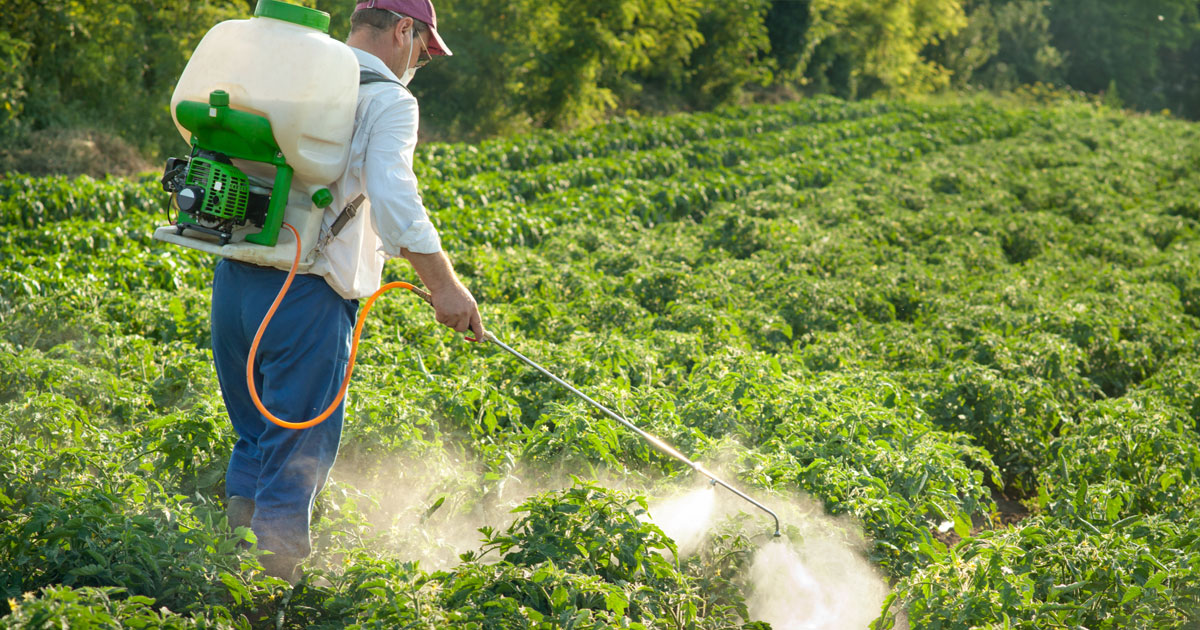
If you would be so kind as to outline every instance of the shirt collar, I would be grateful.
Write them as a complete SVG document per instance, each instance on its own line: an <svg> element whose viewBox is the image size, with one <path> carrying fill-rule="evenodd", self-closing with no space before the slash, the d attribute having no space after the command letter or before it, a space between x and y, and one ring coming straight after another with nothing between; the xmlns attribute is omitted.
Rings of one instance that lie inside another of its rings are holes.
<svg viewBox="0 0 1200 630"><path fill-rule="evenodd" d="M351 46L351 49L357 58L360 66L377 72L389 79L399 82L399 78L390 70L382 60L373 54L363 50Z"/></svg>

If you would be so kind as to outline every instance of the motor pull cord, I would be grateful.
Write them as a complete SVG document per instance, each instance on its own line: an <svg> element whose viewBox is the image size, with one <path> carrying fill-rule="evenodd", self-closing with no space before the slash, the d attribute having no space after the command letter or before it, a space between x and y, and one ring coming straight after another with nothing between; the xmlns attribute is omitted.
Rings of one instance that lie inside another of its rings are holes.
<svg viewBox="0 0 1200 630"><path fill-rule="evenodd" d="M351 352L345 374L336 398L321 414L309 420L301 422L291 422L278 418L269 411L262 402L256 389L254 375L254 361L260 341L269 323L290 287L299 265L301 250L300 238L296 229L288 223L281 224L293 233L296 240L296 253L285 281L259 327L252 343L246 363L246 382L253 401L260 413L277 426L288 429L303 429L313 427L327 419L341 403L347 391L356 360L357 351L362 330L368 315L376 299L383 293L392 289L401 288L410 290L432 305L431 295L407 282L393 282L383 285L367 299L358 317L354 331Z"/></svg>

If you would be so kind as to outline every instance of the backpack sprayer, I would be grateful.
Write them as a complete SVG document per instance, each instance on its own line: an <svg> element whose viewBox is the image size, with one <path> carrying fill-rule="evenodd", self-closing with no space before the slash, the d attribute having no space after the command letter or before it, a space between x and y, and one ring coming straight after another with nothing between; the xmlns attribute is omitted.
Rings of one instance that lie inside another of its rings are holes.
<svg viewBox="0 0 1200 630"><path fill-rule="evenodd" d="M290 262L288 275L257 331L247 359L246 379L254 404L266 419L281 427L296 430L315 426L330 416L342 402L352 375L363 325L378 295L396 288L408 289L432 305L432 295L405 281L385 284L367 299L356 322L349 361L339 392L327 409L312 419L294 423L278 418L265 408L256 390L253 367L260 340L297 272L310 267L318 254L315 247L325 209L334 201L328 185L340 177L347 161L360 78L357 60L347 46L328 37L329 14L275 0L259 0L255 13L256 19L223 21L207 33L189 61L172 98L172 114L181 133L192 147L189 157L168 159L161 182L178 214L173 224L155 229L155 239L259 265L279 267ZM781 536L779 518L774 512L721 479L658 438L634 425L496 338L490 331L468 341L493 343L649 442L659 451L683 463L770 515L775 520L775 537Z"/></svg>
<svg viewBox="0 0 1200 630"><path fill-rule="evenodd" d="M347 162L357 103L360 64L349 46L328 37L329 14L276 0L259 0L252 19L223 21L209 30L193 52L173 92L170 110L181 136L192 146L189 156L168 159L161 182L178 214L172 224L155 229L155 239L262 266L287 268L295 244L280 238L284 221L298 228L296 239L305 244L300 269L305 272L315 260L324 211L335 200L329 187L343 175Z"/></svg>

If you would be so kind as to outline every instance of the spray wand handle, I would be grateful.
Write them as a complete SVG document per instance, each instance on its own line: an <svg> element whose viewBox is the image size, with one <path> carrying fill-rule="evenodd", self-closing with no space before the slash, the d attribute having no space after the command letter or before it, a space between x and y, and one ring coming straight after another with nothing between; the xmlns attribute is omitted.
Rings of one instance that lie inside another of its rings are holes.
<svg viewBox="0 0 1200 630"><path fill-rule="evenodd" d="M412 286L408 288L410 291L418 296L422 299L428 304L432 307L433 306L432 297L431 293L418 287Z"/></svg>

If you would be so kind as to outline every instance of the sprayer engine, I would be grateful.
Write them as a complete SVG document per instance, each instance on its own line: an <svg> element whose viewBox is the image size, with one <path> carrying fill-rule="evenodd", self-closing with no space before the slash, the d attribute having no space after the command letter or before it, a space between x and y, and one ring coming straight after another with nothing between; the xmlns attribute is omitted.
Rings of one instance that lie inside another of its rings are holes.
<svg viewBox="0 0 1200 630"><path fill-rule="evenodd" d="M222 245L229 242L234 230L249 223L263 227L270 198L270 190L252 185L246 175L232 163L228 156L214 151L196 150L191 157L168 159L162 180L163 189L173 194L171 202L178 211L176 231L182 235L185 229L192 229L216 236Z"/></svg>

